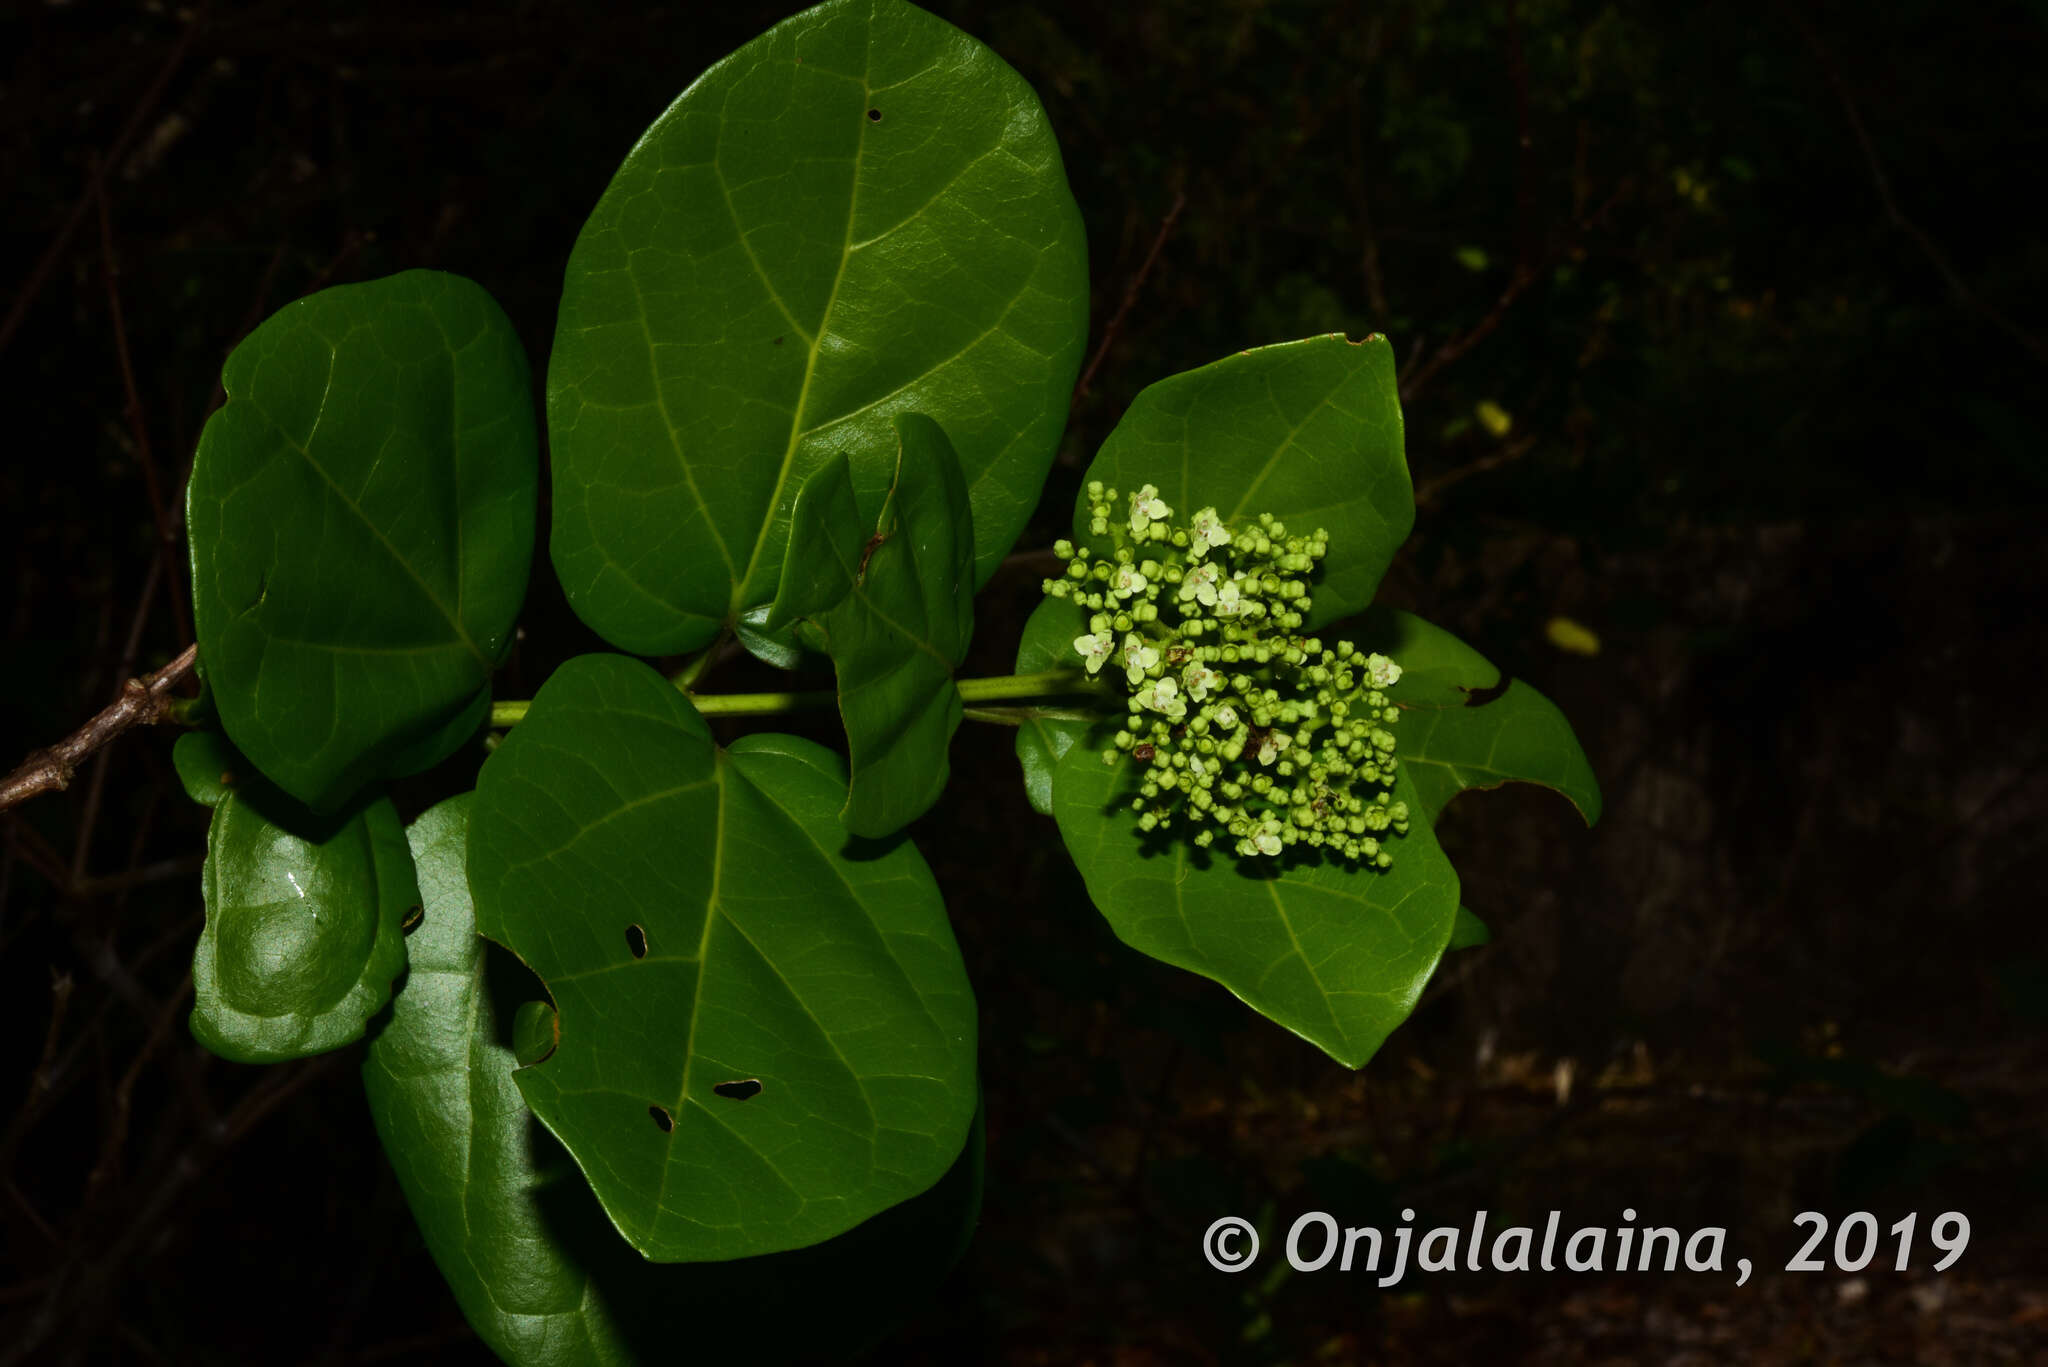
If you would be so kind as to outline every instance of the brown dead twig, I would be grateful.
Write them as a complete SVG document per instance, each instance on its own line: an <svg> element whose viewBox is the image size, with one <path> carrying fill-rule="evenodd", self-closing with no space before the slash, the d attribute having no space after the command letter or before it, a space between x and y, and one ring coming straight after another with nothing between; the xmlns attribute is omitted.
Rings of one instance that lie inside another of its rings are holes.
<svg viewBox="0 0 2048 1367"><path fill-rule="evenodd" d="M1187 203L1185 192L1177 190L1170 206L1140 266L1129 282L1118 308L1106 326L1100 343L1076 386L1074 397L1078 399L1086 397L1090 390L1094 376L1104 360L1151 272L1166 241L1173 231Z"/></svg>
<svg viewBox="0 0 2048 1367"><path fill-rule="evenodd" d="M204 5L186 21L186 26L161 67L102 156L91 165L85 187L43 253L21 285L4 319L0 319L0 351L4 351L20 328L34 302L60 262L97 197L102 193L101 180L106 167L118 165L172 80L184 64L204 26Z"/></svg>
<svg viewBox="0 0 2048 1367"><path fill-rule="evenodd" d="M1633 180L1625 178L1598 208L1578 224L1576 230L1532 266L1519 267L1487 315L1467 331L1445 341L1420 368L1412 370L1399 386L1399 399L1406 407L1435 376L1497 330L1519 298L1554 264L1580 245L1592 231L1603 225L1610 212L1633 187Z"/></svg>
<svg viewBox="0 0 2048 1367"><path fill-rule="evenodd" d="M174 659L152 675L126 682L119 698L64 741L32 753L0 783L0 812L45 792L66 789L79 764L133 726L156 724L166 719L173 701L172 691L194 672L197 646L189 646Z"/></svg>
<svg viewBox="0 0 2048 1367"><path fill-rule="evenodd" d="M96 202L103 278L125 403L124 407L136 459L144 477L149 509L159 545L159 564L177 565L178 525L164 495L128 344L126 324L118 285L119 269L114 247L104 168L96 168L92 183ZM189 616L173 577L160 576L181 641L193 640Z"/></svg>
<svg viewBox="0 0 2048 1367"><path fill-rule="evenodd" d="M1524 436L1488 454L1415 486L1413 501L1418 508L1428 507L1435 503L1447 489L1469 478L1510 464L1526 455L1536 444L1534 436Z"/></svg>
<svg viewBox="0 0 2048 1367"><path fill-rule="evenodd" d="M1958 302L2016 342L2037 361L2048 365L2048 346L1971 287L1931 235L1903 212L1849 86L1814 27L1797 13L1789 16L1822 69L1823 75L1840 103L1887 221L1912 241Z"/></svg>

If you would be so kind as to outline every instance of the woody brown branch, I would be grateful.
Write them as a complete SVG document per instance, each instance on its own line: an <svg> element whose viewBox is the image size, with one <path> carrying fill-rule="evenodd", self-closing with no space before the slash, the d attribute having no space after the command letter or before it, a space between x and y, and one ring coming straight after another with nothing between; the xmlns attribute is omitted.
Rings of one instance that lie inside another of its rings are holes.
<svg viewBox="0 0 2048 1367"><path fill-rule="evenodd" d="M32 753L0 783L0 812L45 792L65 789L82 762L133 726L157 724L165 719L173 702L172 691L194 671L197 646L190 646L163 668L144 678L130 680L124 685L120 697L64 741Z"/></svg>

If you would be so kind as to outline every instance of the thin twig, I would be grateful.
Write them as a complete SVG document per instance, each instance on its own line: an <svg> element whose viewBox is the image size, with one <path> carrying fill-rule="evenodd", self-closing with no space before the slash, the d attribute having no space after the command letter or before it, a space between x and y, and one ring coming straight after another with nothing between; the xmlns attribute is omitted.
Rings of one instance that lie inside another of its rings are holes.
<svg viewBox="0 0 2048 1367"><path fill-rule="evenodd" d="M1790 16L1821 66L1825 77L1841 104L1888 221L1915 243L1958 301L2016 341L2038 361L2048 365L2048 344L2031 334L1971 288L1933 238L1902 211L1894 195L1889 176L1879 158L1851 90L1814 29L1804 17L1794 14Z"/></svg>
<svg viewBox="0 0 2048 1367"><path fill-rule="evenodd" d="M92 1203L104 1185L114 1174L125 1146L133 1110L133 1091L145 1068L167 1038L172 1024L191 990L191 976L188 972L177 989L163 1003L142 1045L114 1089L111 1121L103 1120L104 1129L99 1156L87 1179L83 1203Z"/></svg>
<svg viewBox="0 0 2048 1367"><path fill-rule="evenodd" d="M112 752L112 748L102 748L93 759L93 767L79 821L71 868L71 880L74 886L84 879L102 804L106 777ZM159 541L151 558L115 677L121 679L132 677L137 665L143 632L167 556L166 546Z"/></svg>
<svg viewBox="0 0 2048 1367"><path fill-rule="evenodd" d="M89 174L88 183L50 243L25 280L4 320L0 320L0 353L10 343L79 228L95 196L101 193L101 178L105 167L118 165L131 142L160 99L166 87L189 55L193 42L204 25L204 6L188 20L183 34L103 156L97 159Z"/></svg>
<svg viewBox="0 0 2048 1367"><path fill-rule="evenodd" d="M1551 251L1535 267L1518 267L1507 286L1487 315L1467 331L1446 341L1421 367L1410 372L1399 384L1399 398L1404 405L1410 403L1435 376L1497 330L1510 310L1530 285L1542 277L1549 267L1602 221L1633 184L1626 178L1597 210L1579 225L1573 236Z"/></svg>
<svg viewBox="0 0 2048 1367"><path fill-rule="evenodd" d="M24 1103L25 1108L33 1106L50 1087L51 1065L55 1059L63 1025L74 989L74 979L68 972L58 973L53 968L51 980L51 1012L40 1060L31 1077L28 1099Z"/></svg>
<svg viewBox="0 0 2048 1367"><path fill-rule="evenodd" d="M128 680L119 699L69 737L55 745L32 753L0 783L0 812L37 795L67 788L79 764L132 726L159 723L168 716L173 690L194 671L197 646L188 646L176 659L146 678Z"/></svg>
<svg viewBox="0 0 2048 1367"><path fill-rule="evenodd" d="M1528 453L1535 446L1535 438L1525 436L1471 462L1417 485L1412 499L1418 508L1429 506L1449 488L1468 478L1512 463Z"/></svg>
<svg viewBox="0 0 2048 1367"><path fill-rule="evenodd" d="M1171 234L1186 204L1186 192L1178 190L1138 270L1130 280L1118 308L1105 328L1101 341L1077 384L1074 397L1078 400L1086 397L1090 390L1094 376L1104 360L1152 270L1167 239Z"/></svg>
<svg viewBox="0 0 2048 1367"><path fill-rule="evenodd" d="M110 214L103 173L94 178L104 282L125 400L125 410L137 459L143 474L162 565L179 565L177 530L160 480L132 362L118 284L119 270L114 252ZM181 645L192 642L193 636L185 604L174 574L164 584ZM153 572L152 584L161 578Z"/></svg>
<svg viewBox="0 0 2048 1367"><path fill-rule="evenodd" d="M196 855L170 858L120 873L96 877L85 877L75 880L69 891L72 896L83 899L127 891L139 887L174 879L190 877L202 871L205 857Z"/></svg>

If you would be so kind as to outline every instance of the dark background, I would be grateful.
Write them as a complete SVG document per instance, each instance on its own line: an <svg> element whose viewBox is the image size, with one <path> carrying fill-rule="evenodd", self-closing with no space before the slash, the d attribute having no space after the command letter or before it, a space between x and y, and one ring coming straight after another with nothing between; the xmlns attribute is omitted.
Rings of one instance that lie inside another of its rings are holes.
<svg viewBox="0 0 2048 1367"><path fill-rule="evenodd" d="M1465 797L1441 829L1494 944L1450 956L1413 1020L1356 1075L1202 983L1123 950L1091 909L1050 824L1026 808L1004 730L967 728L947 801L914 830L946 889L982 1005L991 1169L982 1231L945 1292L888 1352L914 1362L2038 1361L2048 1350L2043 812L2048 249L2027 206L2048 156L2048 5L1737 5L937 0L931 7L993 45L1042 92L1089 228L1100 361L1022 550L1050 543L1092 450L1145 383L1247 346L1336 329L1386 331L1400 356L1419 520L1383 594L1450 626L1558 701L1577 726L1607 794L1597 831L1538 789ZM367 4L20 4L0 28L0 308L0 543L6 551L0 765L64 734L187 640L177 494L226 353L266 312L319 287L423 265L469 274L497 295L544 366L562 267L582 217L639 131L705 66L794 5L608 7ZM405 1363L481 1357L411 1225L362 1105L356 1051L266 1071L214 1061L185 1032L204 814L179 794L164 733L129 736L69 789L0 819L0 1360ZM1421 1225L1493 1220L1721 1225L1760 1276L1418 1276L1382 1295L1362 1276L1211 1273L1197 1238L1222 1213L1269 1220L1268 1250L1302 1209L1383 1224L1412 1204ZM1972 1245L1949 1274L1785 1275L1801 1211L1970 1216ZM555 662L598 644L566 611L543 554L506 696L527 696ZM1024 554L982 596L976 673L1002 673L1043 562ZM1558 617L1598 637L1591 655L1552 644ZM762 676L738 662L712 682L736 690ZM411 815L445 773L401 795Z"/></svg>

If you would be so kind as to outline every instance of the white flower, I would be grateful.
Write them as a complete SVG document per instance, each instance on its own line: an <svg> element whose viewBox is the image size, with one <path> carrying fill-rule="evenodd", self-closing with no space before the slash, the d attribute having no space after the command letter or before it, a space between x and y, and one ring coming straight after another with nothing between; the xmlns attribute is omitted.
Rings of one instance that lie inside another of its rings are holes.
<svg viewBox="0 0 2048 1367"><path fill-rule="evenodd" d="M1183 673L1182 680L1189 697L1198 702L1202 701L1210 690L1220 685L1221 677L1217 672L1208 668L1198 661L1188 665Z"/></svg>
<svg viewBox="0 0 2048 1367"><path fill-rule="evenodd" d="M1291 743L1291 737L1276 730L1267 732L1261 740L1257 758L1262 765L1271 765Z"/></svg>
<svg viewBox="0 0 2048 1367"><path fill-rule="evenodd" d="M1173 720L1178 720L1186 715L1186 703L1178 695L1178 689L1172 678L1163 678L1144 687L1136 695L1141 706L1161 713Z"/></svg>
<svg viewBox="0 0 2048 1367"><path fill-rule="evenodd" d="M1118 597L1126 598L1145 592L1149 582L1144 574L1132 565L1121 565L1113 577L1111 583L1113 591Z"/></svg>
<svg viewBox="0 0 2048 1367"><path fill-rule="evenodd" d="M1085 661L1088 674L1093 675L1099 672L1114 650L1114 636L1107 632L1079 636L1073 643L1075 649Z"/></svg>
<svg viewBox="0 0 2048 1367"><path fill-rule="evenodd" d="M1214 609L1217 618L1236 617L1244 608L1238 581L1232 580L1223 582L1216 590Z"/></svg>
<svg viewBox="0 0 2048 1367"><path fill-rule="evenodd" d="M1276 856L1281 853L1283 845L1280 834L1281 827L1278 821L1269 817L1253 838L1253 843L1259 853L1269 856Z"/></svg>
<svg viewBox="0 0 2048 1367"><path fill-rule="evenodd" d="M1155 648L1146 644L1143 638L1133 632L1127 634L1122 649L1124 667L1131 685L1136 686L1159 661L1159 653Z"/></svg>
<svg viewBox="0 0 2048 1367"><path fill-rule="evenodd" d="M1375 688L1386 689L1398 682L1403 672L1400 666L1384 655L1374 653L1368 656L1366 663L1368 677Z"/></svg>
<svg viewBox="0 0 2048 1367"><path fill-rule="evenodd" d="M1215 508L1207 507L1194 514L1190 529L1189 558L1200 559L1212 548L1227 545L1232 541L1231 534L1223 526Z"/></svg>
<svg viewBox="0 0 2048 1367"><path fill-rule="evenodd" d="M1185 572L1178 595L1181 600L1197 599L1205 606L1216 606L1218 598L1217 583L1220 577L1218 567L1213 564L1197 564Z"/></svg>
<svg viewBox="0 0 2048 1367"><path fill-rule="evenodd" d="M1220 731L1227 732L1234 731L1239 723L1239 717L1232 705L1226 702L1218 705L1211 715L1212 725Z"/></svg>
<svg viewBox="0 0 2048 1367"><path fill-rule="evenodd" d="M1142 536L1152 521L1162 521L1170 517L1172 510L1159 498L1156 486L1148 483L1131 496L1130 523L1133 533Z"/></svg>

